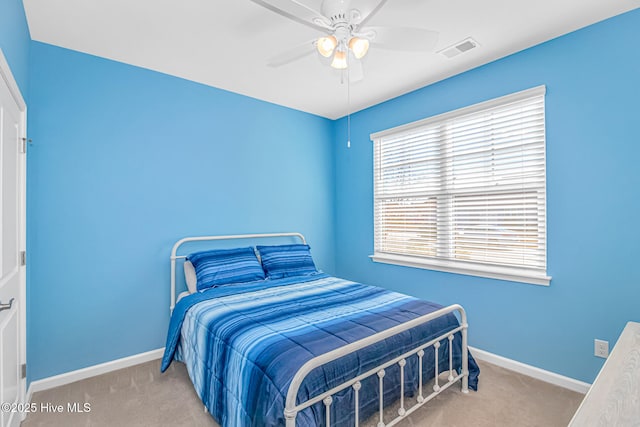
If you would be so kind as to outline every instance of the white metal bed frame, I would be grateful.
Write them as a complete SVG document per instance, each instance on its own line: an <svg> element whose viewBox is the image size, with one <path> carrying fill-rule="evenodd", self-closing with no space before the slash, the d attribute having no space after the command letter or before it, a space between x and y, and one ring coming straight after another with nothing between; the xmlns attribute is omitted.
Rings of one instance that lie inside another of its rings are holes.
<svg viewBox="0 0 640 427"><path fill-rule="evenodd" d="M355 427L359 427L359 393L364 379L374 375L378 375L379 399L379 418L378 427L390 427L398 423L456 382L461 380L461 393L468 393L468 355L467 332L468 326L466 313L462 306L455 304L436 311L338 348L309 360L299 369L293 378L287 393L284 414L287 427L295 427L297 413L321 401L325 406L325 424L330 427L330 407L333 401L332 396L350 386L354 392ZM454 329L443 334L409 351L335 387L300 403L296 403L299 389L307 375L314 369L361 349L455 311L460 314L460 325ZM305 237L299 233L268 233L264 234L250 234L188 237L181 239L174 244L171 254L171 313L176 304L176 260L185 259L187 255L177 255L178 249L187 242L250 239L297 237L306 245ZM400 406L397 417L387 423L384 422L384 411L383 396L385 369L397 363L400 371ZM408 408L405 407L404 367L408 358L414 356L418 358L418 395L415 404ZM425 397L423 387L423 359L426 349L430 348L434 349L435 363L433 391ZM438 353L442 341L448 341L449 349L449 373L446 383L440 385ZM454 336L457 332L461 332L462 362L461 373L457 375L453 365L453 344Z"/></svg>

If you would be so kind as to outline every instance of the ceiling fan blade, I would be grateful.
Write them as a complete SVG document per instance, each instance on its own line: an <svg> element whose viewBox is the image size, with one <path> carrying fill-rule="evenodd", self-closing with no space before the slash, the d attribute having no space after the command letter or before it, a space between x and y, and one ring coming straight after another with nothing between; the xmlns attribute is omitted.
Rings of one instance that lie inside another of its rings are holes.
<svg viewBox="0 0 640 427"><path fill-rule="evenodd" d="M372 32L371 44L379 48L400 51L427 51L431 50L435 47L438 36L437 32L420 28L404 27L368 27L364 30L367 35Z"/></svg>
<svg viewBox="0 0 640 427"><path fill-rule="evenodd" d="M354 24L360 27L365 26L367 22L377 14L382 7L386 4L387 0L378 0L374 2L370 0L365 2L363 1L355 1L351 3L351 8L360 11L360 19L352 20L352 24Z"/></svg>
<svg viewBox="0 0 640 427"><path fill-rule="evenodd" d="M315 52L315 40L311 40L303 44L292 48L273 57L269 58L267 65L274 68L282 66L303 58Z"/></svg>
<svg viewBox="0 0 640 427"><path fill-rule="evenodd" d="M331 21L317 11L296 0L250 0L255 3L268 9L282 16L313 28L324 32L331 29Z"/></svg>

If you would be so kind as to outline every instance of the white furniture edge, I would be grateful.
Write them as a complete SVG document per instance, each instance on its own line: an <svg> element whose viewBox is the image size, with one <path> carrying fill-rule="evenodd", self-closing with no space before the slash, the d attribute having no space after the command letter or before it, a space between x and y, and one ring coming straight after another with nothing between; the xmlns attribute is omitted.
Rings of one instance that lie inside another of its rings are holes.
<svg viewBox="0 0 640 427"><path fill-rule="evenodd" d="M293 232L289 232L285 233L272 233L252 234L230 235L208 236L200 236L183 238L177 241L172 248L171 257L171 299L170 312L172 313L176 303L176 259L185 259L186 255L177 255L177 252L180 246L188 242L203 241L231 240L244 239L257 239L266 238L289 237L296 237L300 239L304 245L306 242L305 238L301 233Z"/></svg>
<svg viewBox="0 0 640 427"><path fill-rule="evenodd" d="M468 347L475 359L487 362L505 369L513 371L545 382L567 389L584 394L589 390L591 384L584 382L543 369L494 354L471 346Z"/></svg>
<svg viewBox="0 0 640 427"><path fill-rule="evenodd" d="M164 347L154 350L91 366L61 374L34 381L30 383L27 393L26 402L30 402L34 393L65 385L92 377L144 363L162 358L164 351Z"/></svg>
<svg viewBox="0 0 640 427"><path fill-rule="evenodd" d="M630 321L626 324L611 353L604 363L593 384L569 423L569 427L599 426L604 425L627 426L636 426L640 417L640 407L637 392L640 381L640 323Z"/></svg>

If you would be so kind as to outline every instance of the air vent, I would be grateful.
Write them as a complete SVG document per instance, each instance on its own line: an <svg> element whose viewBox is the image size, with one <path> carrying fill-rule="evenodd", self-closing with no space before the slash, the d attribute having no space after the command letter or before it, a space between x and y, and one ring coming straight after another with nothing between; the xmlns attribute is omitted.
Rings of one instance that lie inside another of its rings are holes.
<svg viewBox="0 0 640 427"><path fill-rule="evenodd" d="M468 38L437 52L450 59L462 53L464 53L477 47L478 43L472 38Z"/></svg>

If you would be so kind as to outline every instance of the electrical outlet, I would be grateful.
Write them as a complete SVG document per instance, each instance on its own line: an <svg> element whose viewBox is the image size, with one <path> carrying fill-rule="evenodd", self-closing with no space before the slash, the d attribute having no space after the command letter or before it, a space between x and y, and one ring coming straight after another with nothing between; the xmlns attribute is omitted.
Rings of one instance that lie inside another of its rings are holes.
<svg viewBox="0 0 640 427"><path fill-rule="evenodd" d="M609 343L610 342L602 340L596 339L594 341L594 354L596 357L607 358L609 354Z"/></svg>

